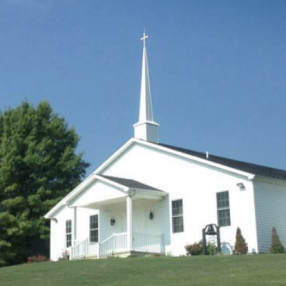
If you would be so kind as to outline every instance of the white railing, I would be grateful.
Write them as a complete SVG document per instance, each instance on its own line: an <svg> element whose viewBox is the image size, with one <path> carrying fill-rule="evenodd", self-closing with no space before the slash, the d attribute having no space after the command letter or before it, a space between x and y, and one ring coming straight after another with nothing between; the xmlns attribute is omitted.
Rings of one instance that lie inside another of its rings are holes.
<svg viewBox="0 0 286 286"><path fill-rule="evenodd" d="M156 235L141 233L134 233L133 236L133 250L136 251L152 253L163 253L164 251L164 240L163 242L164 236L162 235Z"/></svg>
<svg viewBox="0 0 286 286"><path fill-rule="evenodd" d="M99 243L90 243L88 238L82 241L76 243L71 249L71 260L80 259L90 257L95 257L102 258L110 256L114 254L127 252L131 250L127 248L127 233L125 232L123 233L114 233L107 238L103 241ZM141 233L133 233L133 243L132 250L140 252L153 253L164 253L164 235L156 235Z"/></svg>
<svg viewBox="0 0 286 286"><path fill-rule="evenodd" d="M75 245L71 247L71 258L72 260L76 259L80 259L88 256L89 254L89 242L88 238L84 240L76 243Z"/></svg>
<svg viewBox="0 0 286 286"><path fill-rule="evenodd" d="M104 240L104 241L99 244L99 256L100 258L109 256L115 254L113 253L118 253L122 252L127 251L127 233L125 232L123 233L115 233L110 236Z"/></svg>
<svg viewBox="0 0 286 286"><path fill-rule="evenodd" d="M82 241L76 242L74 246L71 247L71 254L70 259L72 260L85 258L90 257L97 257L98 255L98 243L90 243L88 238L86 238L86 239Z"/></svg>

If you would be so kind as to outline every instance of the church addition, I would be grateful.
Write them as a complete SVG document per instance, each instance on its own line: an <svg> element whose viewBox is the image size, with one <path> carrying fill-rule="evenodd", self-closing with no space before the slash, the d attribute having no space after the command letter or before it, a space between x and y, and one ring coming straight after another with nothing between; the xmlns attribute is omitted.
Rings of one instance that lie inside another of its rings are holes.
<svg viewBox="0 0 286 286"><path fill-rule="evenodd" d="M47 213L44 218L50 219L50 260L58 260L66 250L72 260L86 257L101 258L113 255L126 256L133 252L144 253L158 253L172 255L186 255L185 246L202 239L202 229L209 224L217 224L220 228L220 244L223 253L232 253L234 247L236 230L239 226L248 244L249 251L259 253L268 252L271 242L271 227L277 228L282 243L286 246L286 171L271 168L203 153L159 143L159 124L154 122L150 87L146 43L147 35L143 34L143 51L139 119L134 126L134 137L130 139L113 154L82 182Z"/></svg>

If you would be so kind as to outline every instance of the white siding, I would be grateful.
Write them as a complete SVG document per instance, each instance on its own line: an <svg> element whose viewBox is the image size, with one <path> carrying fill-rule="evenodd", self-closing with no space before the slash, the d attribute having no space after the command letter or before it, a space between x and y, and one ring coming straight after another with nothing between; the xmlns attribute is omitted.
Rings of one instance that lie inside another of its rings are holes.
<svg viewBox="0 0 286 286"><path fill-rule="evenodd" d="M66 246L66 235L65 237L66 231L66 220L72 220L73 223L73 210L73 209L67 207L63 207L58 213L55 217L56 221L53 218L51 221L51 228L50 249L50 259L53 261L57 261L61 256L62 258L63 252L67 249ZM74 229L74 227L72 222L72 232Z"/></svg>
<svg viewBox="0 0 286 286"><path fill-rule="evenodd" d="M85 240L87 238L89 238L89 219L91 215L93 215L98 214L98 210L91 209L87 208L77 208L77 219L76 236L76 240L77 242Z"/></svg>
<svg viewBox="0 0 286 286"><path fill-rule="evenodd" d="M139 200L134 202L134 206L133 210L134 216L134 222L133 231L139 233L151 234L155 235L159 235L163 234L165 242L170 241L169 219L168 221L169 216L168 199L166 196L165 198L158 201L144 200ZM154 217L152 220L148 217L152 210Z"/></svg>
<svg viewBox="0 0 286 286"><path fill-rule="evenodd" d="M141 199L133 201L133 232L158 235L164 234L165 240L169 241L170 239L169 235L168 206L168 200L165 198L157 201ZM100 211L100 240L102 241L114 233L119 233L126 232L126 202L104 206ZM116 222L113 226L109 224L111 218L115 218ZM151 210L154 215L153 221L149 219L149 214Z"/></svg>
<svg viewBox="0 0 286 286"><path fill-rule="evenodd" d="M67 206L57 213L55 217L57 221L51 219L51 226L50 249L50 258L52 261L56 261L63 256L63 252L66 251L70 252L70 249L66 247L65 224L66 220L72 220L72 244L78 241L82 241L87 238L89 238L89 216L94 214L98 214L98 211L96 210L85 208L76 208L76 217L74 208L70 208Z"/></svg>
<svg viewBox="0 0 286 286"><path fill-rule="evenodd" d="M285 182L274 181L269 179L268 181L264 180L255 180L254 187L255 185L255 200L256 210L257 224L258 242L259 252L268 252L271 244L271 235L272 227L275 227L282 243L286 247L286 186Z"/></svg>
<svg viewBox="0 0 286 286"><path fill-rule="evenodd" d="M258 251L258 239L259 241L259 251L268 251L271 237L271 228L275 225L282 241L286 246L286 231L284 221L286 214L286 186L256 180L255 187L255 204L253 182L245 176L197 161L191 157L187 158L142 144L137 143L130 146L111 163L104 165L105 169L101 170L102 174L136 180L166 192L170 195L158 200L133 197L133 232L158 235L164 234L165 243L165 253L173 255L180 255L185 254L185 245L199 241L202 237L202 228L211 223L217 224L217 215L216 196L217 192L229 191L229 198L231 222L230 226L221 227L221 239L224 249L233 249L237 227L240 227L249 247L249 252ZM51 260L57 260L65 249L65 221L70 218L73 222L73 240L81 241L89 237L89 216L98 213L99 217L99 238L101 242L114 233L126 232L126 193L114 186L97 181L90 185L73 200L72 206L81 206L95 202L110 201L98 205L100 210L77 207L76 212L67 206L63 207L54 217L57 218L58 222L51 221ZM171 206L172 200L183 199L184 233L172 233L172 211ZM110 225L110 218L115 218L116 222L115 226ZM237 184L244 183L245 190L240 190ZM154 220L149 220L149 214L151 210L154 214ZM75 216L77 221L75 226ZM117 199L113 201L109 199Z"/></svg>
<svg viewBox="0 0 286 286"><path fill-rule="evenodd" d="M107 205L102 208L99 212L100 230L100 234L99 234L101 243L104 240L114 233L119 233L126 232L126 205L125 200L124 202L115 204ZM113 226L110 223L111 218L114 218L116 222Z"/></svg>
<svg viewBox="0 0 286 286"><path fill-rule="evenodd" d="M249 246L250 251L257 250L257 243L255 221L253 190L252 182L246 178L214 167L172 154L157 150L144 145L135 144L130 148L117 160L104 170L104 174L114 176L126 178L131 178L165 191L169 193L169 226L170 241L166 243L166 252L175 255L185 254L185 245L200 240L202 235L202 229L206 224L213 223L217 223L216 192L229 191L231 218L231 227L221 227L221 239L223 243L234 245L236 229L239 226ZM171 234L171 200L183 199L184 209L184 233ZM246 191L240 191L236 184L242 182L246 187Z"/></svg>

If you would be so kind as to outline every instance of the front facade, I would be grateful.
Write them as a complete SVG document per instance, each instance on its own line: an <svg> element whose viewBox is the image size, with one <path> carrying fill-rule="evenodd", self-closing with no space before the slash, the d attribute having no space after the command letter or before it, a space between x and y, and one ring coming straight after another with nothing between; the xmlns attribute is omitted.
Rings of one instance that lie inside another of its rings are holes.
<svg viewBox="0 0 286 286"><path fill-rule="evenodd" d="M186 255L185 246L202 239L202 229L208 224L216 224L220 226L221 248L223 253L232 253L234 247L236 228L240 227L248 245L249 252L268 252L271 242L271 228L276 227L282 242L286 246L286 172L183 149L167 145L159 144L158 124L153 121L153 117L145 41L147 37L144 35L140 108L139 121L134 126L134 137L127 142L75 189L53 208L45 217L51 220L51 260L57 260L67 251L71 259L87 257L101 258L113 255L127 255L134 251L140 253L158 253L170 255Z"/></svg>

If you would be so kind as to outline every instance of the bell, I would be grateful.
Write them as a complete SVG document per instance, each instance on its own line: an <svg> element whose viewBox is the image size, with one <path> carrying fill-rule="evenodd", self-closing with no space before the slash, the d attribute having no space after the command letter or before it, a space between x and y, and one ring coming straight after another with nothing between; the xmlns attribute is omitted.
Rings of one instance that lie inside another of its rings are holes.
<svg viewBox="0 0 286 286"><path fill-rule="evenodd" d="M206 232L207 235L215 235L216 234L216 230L215 232L213 225L209 225Z"/></svg>

